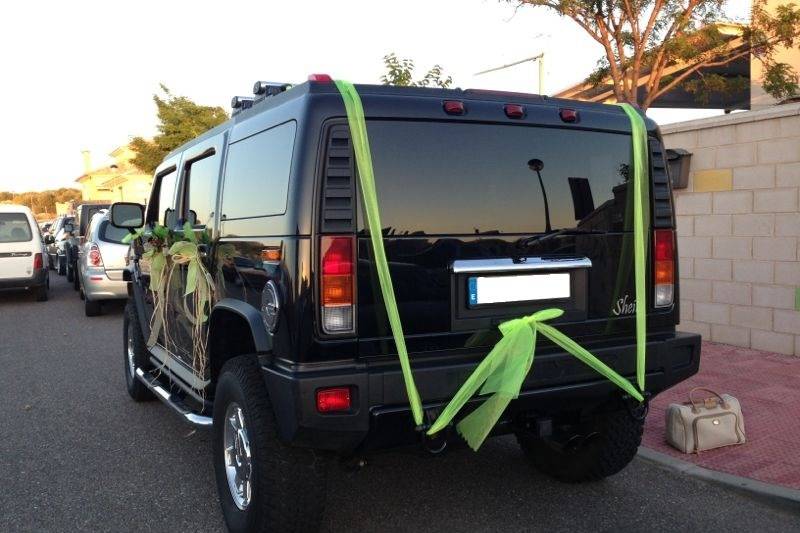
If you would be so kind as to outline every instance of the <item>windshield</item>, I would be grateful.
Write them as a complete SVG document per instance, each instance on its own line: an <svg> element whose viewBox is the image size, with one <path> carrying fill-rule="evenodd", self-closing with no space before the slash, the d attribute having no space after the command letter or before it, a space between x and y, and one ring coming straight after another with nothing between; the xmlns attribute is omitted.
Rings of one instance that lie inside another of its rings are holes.
<svg viewBox="0 0 800 533"><path fill-rule="evenodd" d="M0 243L29 242L32 238L31 229L27 218L24 213L0 213Z"/></svg>
<svg viewBox="0 0 800 533"><path fill-rule="evenodd" d="M627 178L631 155L629 135L558 128L441 122L409 122L372 120L368 125L383 227L393 234L513 234L540 233L563 230L610 231L628 230L625 221Z"/></svg>

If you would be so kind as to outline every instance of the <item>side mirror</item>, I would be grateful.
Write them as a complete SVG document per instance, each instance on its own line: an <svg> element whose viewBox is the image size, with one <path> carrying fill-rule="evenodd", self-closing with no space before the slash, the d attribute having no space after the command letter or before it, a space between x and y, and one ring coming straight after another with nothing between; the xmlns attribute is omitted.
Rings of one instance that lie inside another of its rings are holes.
<svg viewBox="0 0 800 533"><path fill-rule="evenodd" d="M132 230L140 228L144 225L144 208L141 204L128 202L113 203L110 209L110 221L113 226L120 228Z"/></svg>
<svg viewBox="0 0 800 533"><path fill-rule="evenodd" d="M72 233L74 230L74 225L71 223L65 223L63 227L64 232L67 233Z"/></svg>

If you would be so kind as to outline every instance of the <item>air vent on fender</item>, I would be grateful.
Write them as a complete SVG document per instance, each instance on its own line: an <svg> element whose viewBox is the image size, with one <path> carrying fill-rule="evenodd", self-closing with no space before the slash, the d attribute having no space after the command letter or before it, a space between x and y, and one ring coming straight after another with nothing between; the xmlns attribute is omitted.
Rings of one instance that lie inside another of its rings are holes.
<svg viewBox="0 0 800 533"><path fill-rule="evenodd" d="M653 228L671 228L673 215L672 206L670 199L670 190L669 177L661 143L656 139L651 138L649 141L650 163L652 179L653 194Z"/></svg>
<svg viewBox="0 0 800 533"><path fill-rule="evenodd" d="M322 210L322 232L334 232L338 233L354 231L354 183L355 175L349 129L346 124L338 124L331 127L328 132L323 173Z"/></svg>

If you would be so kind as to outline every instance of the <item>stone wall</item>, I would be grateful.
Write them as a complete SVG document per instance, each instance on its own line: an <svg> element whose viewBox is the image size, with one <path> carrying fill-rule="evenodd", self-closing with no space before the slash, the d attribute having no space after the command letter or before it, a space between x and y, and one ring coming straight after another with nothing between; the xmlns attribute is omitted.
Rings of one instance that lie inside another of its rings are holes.
<svg viewBox="0 0 800 533"><path fill-rule="evenodd" d="M689 188L674 191L680 254L681 329L700 333L706 340L800 356L800 239L800 103L662 126L666 147L684 148L692 153Z"/></svg>

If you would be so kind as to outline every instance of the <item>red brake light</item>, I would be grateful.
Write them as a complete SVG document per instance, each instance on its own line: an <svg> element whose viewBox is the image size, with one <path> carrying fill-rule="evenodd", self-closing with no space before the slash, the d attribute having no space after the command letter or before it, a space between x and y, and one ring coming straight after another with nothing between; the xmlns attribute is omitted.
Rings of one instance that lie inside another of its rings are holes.
<svg viewBox="0 0 800 533"><path fill-rule="evenodd" d="M321 240L321 257L320 296L322 323L323 330L328 333L340 333L353 332L354 326L354 237L348 236L324 236Z"/></svg>
<svg viewBox="0 0 800 533"><path fill-rule="evenodd" d="M672 230L655 230L654 235L653 255L654 265L655 307L665 307L673 304L674 288L674 271L675 267L674 248L674 234Z"/></svg>
<svg viewBox="0 0 800 533"><path fill-rule="evenodd" d="M43 267L43 257L41 253L36 253L34 256L33 269L36 270L41 270Z"/></svg>
<svg viewBox="0 0 800 533"><path fill-rule="evenodd" d="M665 261L667 260L672 261L674 258L674 250L673 235L671 230L655 230L655 260L660 261Z"/></svg>
<svg viewBox="0 0 800 533"><path fill-rule="evenodd" d="M332 83L333 81L330 75L326 74L310 74L308 77L308 81L314 82L327 83Z"/></svg>
<svg viewBox="0 0 800 533"><path fill-rule="evenodd" d="M443 104L444 110L447 114L456 115L461 115L465 114L465 106L463 102L459 101L450 100L446 100Z"/></svg>
<svg viewBox="0 0 800 533"><path fill-rule="evenodd" d="M506 104L504 107L505 113L509 118L513 118L517 119L525 117L525 110L524 106L517 104Z"/></svg>
<svg viewBox="0 0 800 533"><path fill-rule="evenodd" d="M563 122L574 123L578 121L578 114L576 110L567 108L562 108L559 112L560 117Z"/></svg>
<svg viewBox="0 0 800 533"><path fill-rule="evenodd" d="M316 399L317 411L321 413L341 411L348 411L351 407L351 396L349 387L337 387L335 388L321 389L316 392Z"/></svg>

